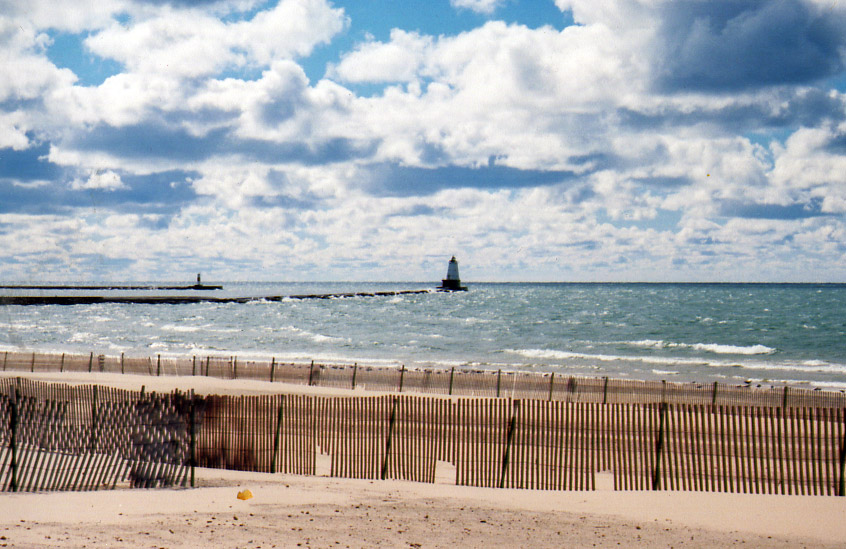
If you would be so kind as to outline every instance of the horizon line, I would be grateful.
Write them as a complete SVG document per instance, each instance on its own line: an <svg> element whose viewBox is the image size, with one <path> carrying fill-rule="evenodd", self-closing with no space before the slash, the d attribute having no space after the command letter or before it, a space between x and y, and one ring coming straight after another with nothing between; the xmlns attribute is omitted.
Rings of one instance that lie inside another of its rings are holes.
<svg viewBox="0 0 846 549"><path fill-rule="evenodd" d="M677 281L667 280L658 281L642 280L478 280L470 281L462 280L462 284L610 284L630 284L679 285L683 284L696 285L714 284L737 285L767 284L776 285L846 285L846 281L803 281L751 280L725 281L713 280L687 281L681 280ZM249 283L272 284L436 284L440 282L435 280L261 280L239 279L205 279L203 286L210 283L216 285L228 283L240 284ZM153 285L178 282L182 279L130 280L89 279L82 281L77 279L70 283L66 281L22 282L12 281L8 282L0 281L0 289L29 289L25 286L56 286L59 290L61 286L80 286L107 284L113 285L122 284ZM192 289L190 285L177 289ZM142 288L146 289L160 289L158 288Z"/></svg>

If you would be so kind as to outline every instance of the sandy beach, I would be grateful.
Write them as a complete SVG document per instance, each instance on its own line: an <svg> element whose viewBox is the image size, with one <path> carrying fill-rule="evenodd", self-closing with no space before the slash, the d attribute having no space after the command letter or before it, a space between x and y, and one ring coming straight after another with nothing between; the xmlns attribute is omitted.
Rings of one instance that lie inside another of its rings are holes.
<svg viewBox="0 0 846 549"><path fill-rule="evenodd" d="M8 494L0 495L0 546L17 547L399 547L615 547L619 546L670 547L836 547L846 541L846 503L841 498L762 496L705 493L593 492L543 492L454 487L446 485L243 473L203 469L198 472L200 488L169 490L131 490L76 493ZM245 502L237 498L238 491L247 488L255 496Z"/></svg>
<svg viewBox="0 0 846 549"><path fill-rule="evenodd" d="M562 492L456 487L449 466L439 466L436 484L263 474L204 469L197 469L198 489L126 490L96 492L0 494L0 546L17 547L202 547L451 547L526 547L707 546L798 547L842 546L846 539L846 498L754 495L693 492L615 492L606 488L591 492ZM94 383L154 391L192 388L201 393L255 394L267 392L295 392L351 394L347 391L239 380L229 381L201 377L181 378L68 373L64 374L21 374L36 379L77 383ZM241 489L249 489L254 497L244 502L236 497Z"/></svg>

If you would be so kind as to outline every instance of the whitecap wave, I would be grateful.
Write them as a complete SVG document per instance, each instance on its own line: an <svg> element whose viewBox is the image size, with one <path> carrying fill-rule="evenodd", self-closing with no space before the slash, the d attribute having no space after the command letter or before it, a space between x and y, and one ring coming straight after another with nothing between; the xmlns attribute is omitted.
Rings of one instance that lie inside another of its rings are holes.
<svg viewBox="0 0 846 549"><path fill-rule="evenodd" d="M846 374L846 364L834 364L822 362L815 365L811 366L806 363L754 363L755 362L739 365L743 368L758 370L803 372L803 374L813 373L836 374Z"/></svg>
<svg viewBox="0 0 846 549"><path fill-rule="evenodd" d="M465 323L473 325L474 324L487 324L493 322L491 319L482 318L474 317L467 317L463 319Z"/></svg>
<svg viewBox="0 0 846 549"><path fill-rule="evenodd" d="M709 343L698 343L691 345L680 344L679 347L690 347L696 350L700 350L718 354L760 355L773 354L776 349L759 344L748 346L742 346L728 345Z"/></svg>
<svg viewBox="0 0 846 549"><path fill-rule="evenodd" d="M203 327L203 329L211 333L240 333L245 331L241 328L219 328Z"/></svg>
<svg viewBox="0 0 846 549"><path fill-rule="evenodd" d="M706 358L688 357L673 357L648 355L636 356L580 353L576 352L544 349L505 349L503 352L519 355L530 359L571 361L624 362L651 365L674 366L704 366L718 368L738 367L743 368L766 368L770 365L763 364L759 366L755 363L741 363L725 360L710 360Z"/></svg>
<svg viewBox="0 0 846 549"><path fill-rule="evenodd" d="M529 358L552 359L569 359L584 358L602 360L614 360L614 357L603 355L593 355L556 350L542 349L505 349L504 352L515 354Z"/></svg>
<svg viewBox="0 0 846 549"><path fill-rule="evenodd" d="M809 384L822 389L837 390L843 393L846 388L846 382L842 382L810 381ZM785 383L795 384L797 381L791 380L782 383Z"/></svg>
<svg viewBox="0 0 846 549"><path fill-rule="evenodd" d="M197 332L204 328L200 326L180 325L170 324L165 324L159 328L164 331L168 331L184 333Z"/></svg>
<svg viewBox="0 0 846 549"><path fill-rule="evenodd" d="M342 337L326 335L312 332L293 326L280 327L279 331L288 332L297 337L308 339L316 343L339 342L347 343L351 341L347 338Z"/></svg>
<svg viewBox="0 0 846 549"><path fill-rule="evenodd" d="M644 339L646 340L628 341L621 342L622 344L635 347L662 349L690 349L718 354L755 355L763 355L776 353L776 349L760 344L745 346L731 345L712 343L698 343L690 344L686 343L670 342L660 340Z"/></svg>
<svg viewBox="0 0 846 549"><path fill-rule="evenodd" d="M665 348L667 345L666 341L660 340L645 339L645 340L622 342L630 346L649 348Z"/></svg>
<svg viewBox="0 0 846 549"><path fill-rule="evenodd" d="M11 330L32 330L40 328L37 324L14 323L6 324L1 325L4 329Z"/></svg>

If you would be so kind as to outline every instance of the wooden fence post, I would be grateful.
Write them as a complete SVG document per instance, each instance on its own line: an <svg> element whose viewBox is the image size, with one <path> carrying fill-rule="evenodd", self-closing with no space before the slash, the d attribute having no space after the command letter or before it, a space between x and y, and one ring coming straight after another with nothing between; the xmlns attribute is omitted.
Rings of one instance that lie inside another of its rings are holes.
<svg viewBox="0 0 846 549"><path fill-rule="evenodd" d="M453 387L454 375L455 367L452 367L451 369L449 381L449 386L448 395L452 395L453 393Z"/></svg>
<svg viewBox="0 0 846 549"><path fill-rule="evenodd" d="M121 352L120 362L121 368L121 374L124 374L125 372L125 361L124 352Z"/></svg>
<svg viewBox="0 0 846 549"><path fill-rule="evenodd" d="M660 413L658 438L656 446L656 454L655 467L653 472L652 485L652 490L660 490L660 465L662 457L664 442L665 418L666 418L667 404L665 401L660 404Z"/></svg>
<svg viewBox="0 0 846 549"><path fill-rule="evenodd" d="M8 354L8 352L7 350L4 354L3 369L3 371L6 371Z"/></svg>
<svg viewBox="0 0 846 549"><path fill-rule="evenodd" d="M31 366L31 373L34 372L34 366L35 362L36 354L35 352L32 353Z"/></svg>
<svg viewBox="0 0 846 549"><path fill-rule="evenodd" d="M10 488L12 492L17 492L17 470L18 466L17 461L17 445L18 411L18 405L19 391L15 387L10 400L10 451L11 455L10 470L11 475L10 480Z"/></svg>
<svg viewBox="0 0 846 549"><path fill-rule="evenodd" d="M207 356L206 363L205 376L208 377L209 375L210 360L210 356Z"/></svg>
<svg viewBox="0 0 846 549"><path fill-rule="evenodd" d="M283 408L285 395L280 395L280 403L277 412L277 421L272 454L270 472L275 474L276 470L276 464L280 443L281 429L283 414Z"/></svg>
<svg viewBox="0 0 846 549"><path fill-rule="evenodd" d="M356 388L357 366L357 363L354 363L353 376L352 374L351 388L354 389Z"/></svg>
<svg viewBox="0 0 846 549"><path fill-rule="evenodd" d="M192 355L192 376L196 376L196 355Z"/></svg>
<svg viewBox="0 0 846 549"><path fill-rule="evenodd" d="M238 378L237 373L237 356L233 357L233 363L232 361L233 367L233 379L237 379Z"/></svg>
<svg viewBox="0 0 846 549"><path fill-rule="evenodd" d="M718 382L716 380L713 385L712 400L712 405L716 405L717 397L718 386Z"/></svg>
<svg viewBox="0 0 846 549"><path fill-rule="evenodd" d="M392 409L390 417L386 443L385 454L381 471L381 479L384 480L387 478L387 472L390 453L392 440L392 435L396 417L396 413L399 399L399 397L394 397Z"/></svg>
<svg viewBox="0 0 846 549"><path fill-rule="evenodd" d="M308 385L308 386L312 386L313 378L314 364L314 360L312 360L309 372Z"/></svg>
<svg viewBox="0 0 846 549"><path fill-rule="evenodd" d="M498 398L500 397L501 391L501 369L498 369L497 374L496 396Z"/></svg>
<svg viewBox="0 0 846 549"><path fill-rule="evenodd" d="M90 353L88 368L88 373L92 372L93 360L93 352Z"/></svg>
<svg viewBox="0 0 846 549"><path fill-rule="evenodd" d="M90 442L90 449L92 453L96 450L96 446L98 443L98 437L97 429L98 421L98 385L94 385L92 393L92 406L91 410L92 416Z"/></svg>
<svg viewBox="0 0 846 549"><path fill-rule="evenodd" d="M190 400L189 411L189 420L190 452L189 456L190 472L190 485L193 489L195 486L195 477L196 455L196 435L195 396L194 389L191 389L189 395Z"/></svg>
<svg viewBox="0 0 846 549"><path fill-rule="evenodd" d="M272 357L272 359L270 371L270 383L274 382L275 364L275 357Z"/></svg>
<svg viewBox="0 0 846 549"><path fill-rule="evenodd" d="M157 356L157 374L155 375L160 376L161 374L161 356L159 353Z"/></svg>
<svg viewBox="0 0 846 549"><path fill-rule="evenodd" d="M64 361L65 357L65 353L62 353L61 357L60 366L60 373L63 372Z"/></svg>
<svg viewBox="0 0 846 549"><path fill-rule="evenodd" d="M551 401L553 396L554 380L555 375L553 371L550 375L550 380L549 389L548 400Z"/></svg>
<svg viewBox="0 0 846 549"><path fill-rule="evenodd" d="M782 407L785 408L787 407L788 395L788 386L785 386L784 389Z"/></svg>
<svg viewBox="0 0 846 549"><path fill-rule="evenodd" d="M605 376L603 386L603 399L602 403L607 405L607 398L609 379L607 376Z"/></svg>
<svg viewBox="0 0 846 549"><path fill-rule="evenodd" d="M398 392L402 392L404 380L405 367L403 363L400 372L400 376Z"/></svg>
<svg viewBox="0 0 846 549"><path fill-rule="evenodd" d="M841 442L840 453L839 474L840 472L838 491L838 496L842 497L846 496L846 433L845 431ZM844 423L846 423L846 409L844 409Z"/></svg>
<svg viewBox="0 0 846 549"><path fill-rule="evenodd" d="M510 453L513 441L516 422L516 418L519 408L520 400L514 400L513 403L512 412L508 428L507 435L506 446L503 455L500 481L499 484L499 488L504 488L505 481L510 458Z"/></svg>
<svg viewBox="0 0 846 549"><path fill-rule="evenodd" d="M577 389L577 382L575 377L571 375L568 380L567 387L567 402L572 402L572 395L576 393Z"/></svg>

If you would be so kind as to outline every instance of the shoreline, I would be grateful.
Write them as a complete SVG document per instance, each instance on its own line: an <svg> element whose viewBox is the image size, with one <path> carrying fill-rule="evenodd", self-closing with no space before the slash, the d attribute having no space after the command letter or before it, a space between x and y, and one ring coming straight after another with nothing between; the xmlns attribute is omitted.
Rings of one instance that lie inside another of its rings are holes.
<svg viewBox="0 0 846 549"><path fill-rule="evenodd" d="M444 368L399 364L373 364L336 361L256 359L250 356L152 355L137 357L123 355L83 354L28 351L4 351L0 348L0 373L7 375L74 373L136 375L149 379L168 377L184 380L208 377L226 382L245 381L267 382L270 388L286 381L293 385L338 388L356 392L403 393L449 396L500 397L609 403L640 402L665 402L669 403L842 408L846 405L846 390L815 387L808 383L762 385L748 380L744 383L699 382L569 374L518 369L488 369L462 365Z"/></svg>
<svg viewBox="0 0 846 549"><path fill-rule="evenodd" d="M203 376L175 376L171 375L155 376L127 373L129 374L94 372L42 372L0 371L0 377L14 378L18 377L52 383L62 383L70 385L100 385L124 390L139 391L143 388L145 392L169 393L178 390L182 392L193 390L199 395L213 394L237 396L285 394L298 395L342 396L377 396L393 394L389 391L375 391L359 388L354 390L342 388L312 386L276 381L272 382L252 379L226 379ZM426 395L432 397L451 398L446 395Z"/></svg>
<svg viewBox="0 0 846 549"><path fill-rule="evenodd" d="M548 375L553 372L556 376L598 379L606 377L623 380L707 385L716 382L729 387L752 387L766 389L782 389L788 387L809 391L816 390L837 393L846 393L846 380L792 379L786 376L761 375L772 370L797 371L800 365L759 366L755 364L721 363L701 361L702 367L709 366L702 377L694 377L678 370L644 369L627 375L619 371L607 372L602 365L610 360L603 355L590 365L588 356L576 357L582 362L576 365L521 362L479 362L448 357L431 359L388 356L367 356L359 351L344 356L333 351L317 350L310 352L299 348L281 352L268 348L247 348L217 349L203 346L186 349L151 348L145 349L115 346L98 350L95 346L64 345L54 341L33 348L9 343L0 345L0 362L3 354L61 356L62 354L87 357L93 351L95 357L102 355L110 359L123 355L128 359L160 359L171 361L198 359L226 360L234 358L244 362L268 363L272 360L282 363L308 366L310 362L330 367L350 367L356 364L361 368L398 369L404 366L410 370L458 370L475 372ZM611 362L625 362L640 364L648 363L648 357L622 357L612 357ZM846 368L846 365L822 363L818 365L808 365L812 374L819 368ZM732 375L721 372L731 370ZM701 363L690 359L684 359L692 362Z"/></svg>

